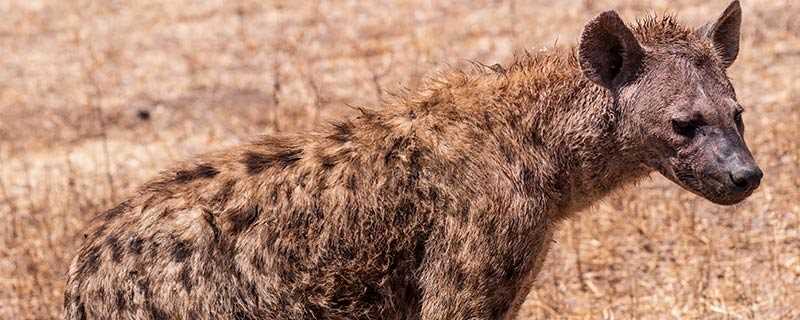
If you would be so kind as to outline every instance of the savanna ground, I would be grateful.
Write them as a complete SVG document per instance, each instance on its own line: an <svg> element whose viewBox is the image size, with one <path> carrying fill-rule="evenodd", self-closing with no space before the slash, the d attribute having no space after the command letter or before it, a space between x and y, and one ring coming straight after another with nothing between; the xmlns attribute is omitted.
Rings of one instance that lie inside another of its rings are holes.
<svg viewBox="0 0 800 320"><path fill-rule="evenodd" d="M306 129L328 119L353 113L349 105L376 105L402 89L414 90L436 72L477 61L487 64L508 61L514 52L539 50L557 44L574 44L584 22L602 10L617 9L627 21L650 12L678 14L680 20L695 26L715 17L728 4L724 0L576 1L559 0L463 1L265 1L18 1L0 1L0 160L0 319L42 319L60 316L65 270L82 238L82 228L93 215L125 197L144 180L178 160L245 140L255 134ZM522 319L571 318L800 319L800 145L800 4L794 1L754 1L745 1L742 52L730 72L746 111L747 139L766 175L761 188L746 202L734 207L721 207L706 202L657 176L627 192L614 196L562 226L548 261L521 313Z"/></svg>

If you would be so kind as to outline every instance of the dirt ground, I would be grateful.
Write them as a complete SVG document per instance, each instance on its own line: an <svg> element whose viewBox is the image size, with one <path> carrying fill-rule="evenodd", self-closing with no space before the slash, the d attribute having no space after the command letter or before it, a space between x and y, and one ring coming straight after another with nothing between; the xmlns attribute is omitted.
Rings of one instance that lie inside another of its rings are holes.
<svg viewBox="0 0 800 320"><path fill-rule="evenodd" d="M508 62L513 53L575 43L584 22L601 11L615 8L629 23L644 15L672 13L685 23L697 26L721 13L727 0L622 0L372 1L31 1L0 1L0 147L0 319L44 319L60 317L65 270L80 241L83 227L92 216L128 195L136 186L177 160L236 143L258 133L303 130L331 118L349 115L353 105L377 106L393 92L416 88L434 73L478 61L487 64ZM659 176L603 202L562 226L545 268L523 307L521 319L641 319L799 319L800 315L800 89L800 4L795 1L750 0L745 2L741 56L729 71L746 111L747 140L766 175L761 187L748 201L733 207L719 207L688 193Z"/></svg>

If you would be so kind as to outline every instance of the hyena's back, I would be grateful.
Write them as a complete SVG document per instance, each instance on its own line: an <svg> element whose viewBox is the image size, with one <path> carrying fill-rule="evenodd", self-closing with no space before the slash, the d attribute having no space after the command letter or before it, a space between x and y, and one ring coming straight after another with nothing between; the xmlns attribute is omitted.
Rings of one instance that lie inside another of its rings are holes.
<svg viewBox="0 0 800 320"><path fill-rule="evenodd" d="M161 319L236 318L404 318L419 312L420 289L416 280L424 255L424 244L430 227L431 200L444 197L419 168L429 157L428 150L404 136L385 131L367 144L350 122L337 124L328 135L302 139L281 139L271 138L199 160L167 172L142 188L136 196L96 218L84 244L70 268L65 297L66 319L139 317Z"/></svg>

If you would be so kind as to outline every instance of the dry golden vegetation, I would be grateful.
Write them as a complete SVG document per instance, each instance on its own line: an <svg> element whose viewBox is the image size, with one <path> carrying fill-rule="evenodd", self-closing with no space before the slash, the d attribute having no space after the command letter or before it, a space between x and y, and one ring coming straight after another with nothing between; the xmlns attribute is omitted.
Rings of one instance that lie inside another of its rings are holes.
<svg viewBox="0 0 800 320"><path fill-rule="evenodd" d="M477 61L487 64L508 61L514 52L575 43L584 22L602 10L617 9L628 22L643 14L672 12L692 26L713 18L728 4L723 0L573 1L569 0L425 1L146 1L0 1L0 188L0 319L39 319L60 317L65 270L82 237L82 227L95 214L125 197L139 184L179 159L239 142L257 133L308 129L322 121L354 112L347 105L376 105L398 90L413 90L436 72ZM746 111L747 139L766 175L761 188L746 202L734 207L715 206L658 177L613 197L562 226L545 268L521 312L521 319L572 318L800 319L800 137L800 3L789 1L745 0L742 53L730 72Z"/></svg>

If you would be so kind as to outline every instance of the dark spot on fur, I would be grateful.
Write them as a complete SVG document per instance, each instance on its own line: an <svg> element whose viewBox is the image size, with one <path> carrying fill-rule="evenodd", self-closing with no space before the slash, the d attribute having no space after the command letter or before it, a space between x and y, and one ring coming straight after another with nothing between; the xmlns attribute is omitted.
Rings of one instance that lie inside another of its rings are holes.
<svg viewBox="0 0 800 320"><path fill-rule="evenodd" d="M169 319L169 315L164 311L157 307L151 304L148 307L151 319L156 320L165 320Z"/></svg>
<svg viewBox="0 0 800 320"><path fill-rule="evenodd" d="M106 296L105 289L102 287L100 287L95 291L94 296L96 299L97 300L104 301Z"/></svg>
<svg viewBox="0 0 800 320"><path fill-rule="evenodd" d="M188 242L184 241L178 241L173 248L172 253L173 258L175 262L180 263L184 262L187 258L191 256L193 251L193 247Z"/></svg>
<svg viewBox="0 0 800 320"><path fill-rule="evenodd" d="M503 66L498 63L496 63L488 67L496 73L504 74L506 71L503 67Z"/></svg>
<svg viewBox="0 0 800 320"><path fill-rule="evenodd" d="M180 282L184 289L189 293L191 292L193 285L192 279L191 276L191 266L189 265L184 265L180 272L179 277Z"/></svg>
<svg viewBox="0 0 800 320"><path fill-rule="evenodd" d="M234 234L238 234L244 231L252 226L256 222L259 217L261 213L261 209L258 205L254 205L254 206L239 212L234 213L230 218L231 228L231 232Z"/></svg>
<svg viewBox="0 0 800 320"><path fill-rule="evenodd" d="M364 305L374 305L378 303L382 300L382 295L380 290L373 285L368 284L360 298L360 302Z"/></svg>
<svg viewBox="0 0 800 320"><path fill-rule="evenodd" d="M211 199L211 205L216 208L223 208L227 203L233 195L233 191L236 184L236 180L227 180L222 186L219 190Z"/></svg>
<svg viewBox="0 0 800 320"><path fill-rule="evenodd" d="M453 280L454 282L455 287L461 290L463 289L467 280L467 274L463 269L463 268L458 265L455 265L455 269L452 273L454 276Z"/></svg>
<svg viewBox="0 0 800 320"><path fill-rule="evenodd" d="M118 239L114 236L110 236L106 239L106 243L111 253L112 262L113 261L117 263L121 262L122 259L124 255L124 253L120 245L119 244Z"/></svg>
<svg viewBox="0 0 800 320"><path fill-rule="evenodd" d="M237 265L234 265L230 267L230 271L234 278L238 281L242 281L245 277L241 270L240 269Z"/></svg>
<svg viewBox="0 0 800 320"><path fill-rule="evenodd" d="M245 153L242 163L246 166L248 174L253 175L260 173L272 166L277 165L283 168L287 168L296 162L301 159L302 150L297 148L290 148L271 154L256 152L249 152Z"/></svg>
<svg viewBox="0 0 800 320"><path fill-rule="evenodd" d="M293 201L293 187L290 186L285 189L284 192L286 203L292 203Z"/></svg>
<svg viewBox="0 0 800 320"><path fill-rule="evenodd" d="M254 281L248 281L246 286L247 286L250 297L254 298L255 299L259 299L259 295L258 291L257 286Z"/></svg>
<svg viewBox="0 0 800 320"><path fill-rule="evenodd" d="M483 121L478 124L480 128L490 132L492 132L494 128L494 123L495 121L493 116L490 112L486 111L484 112L483 113Z"/></svg>
<svg viewBox="0 0 800 320"><path fill-rule="evenodd" d="M432 202L434 206L438 203L439 203L440 195L440 191L437 187L433 186L432 186L428 188L428 192L425 194L423 194L423 199L428 200Z"/></svg>
<svg viewBox="0 0 800 320"><path fill-rule="evenodd" d="M129 246L131 253L136 254L134 255L139 255L142 253L143 245L143 239L142 239L137 236L132 236L129 242Z"/></svg>
<svg viewBox="0 0 800 320"><path fill-rule="evenodd" d="M77 319L82 320L86 320L86 317L85 306L83 302L79 302L76 311L76 315Z"/></svg>
<svg viewBox="0 0 800 320"><path fill-rule="evenodd" d="M530 130L524 137L523 141L526 145L531 146L542 146L545 144L544 143L539 135L536 131L532 130Z"/></svg>
<svg viewBox="0 0 800 320"><path fill-rule="evenodd" d="M346 160L351 157L352 149L348 148L339 148L334 154L334 156L337 160L339 162Z"/></svg>
<svg viewBox="0 0 800 320"><path fill-rule="evenodd" d="M471 209L471 205L469 201L464 201L448 200L454 202L453 205L457 210L447 210L443 213L450 215L454 218L458 220L458 221L467 222L469 218Z"/></svg>
<svg viewBox="0 0 800 320"><path fill-rule="evenodd" d="M468 201L464 201L461 206L460 211L461 215L465 216L463 217L468 217L471 209L471 205Z"/></svg>
<svg viewBox="0 0 800 320"><path fill-rule="evenodd" d="M504 158L508 163L512 163L512 164L516 162L516 156L514 152L509 144L501 143L500 146L501 152Z"/></svg>
<svg viewBox="0 0 800 320"><path fill-rule="evenodd" d="M394 223L400 225L405 223L414 216L416 212L416 208L415 204L411 201L407 200L402 200L398 206L396 210L397 210Z"/></svg>
<svg viewBox="0 0 800 320"><path fill-rule="evenodd" d="M326 171L331 169L335 166L337 162L337 158L335 156L327 155L320 155L319 158L320 164L322 169Z"/></svg>
<svg viewBox="0 0 800 320"><path fill-rule="evenodd" d="M265 263L264 256L260 253L254 253L251 259L251 264L256 271L260 271L263 270Z"/></svg>
<svg viewBox="0 0 800 320"><path fill-rule="evenodd" d="M127 307L127 299L126 299L124 291L120 290L117 290L115 296L115 301L116 307L118 311L124 311Z"/></svg>
<svg viewBox="0 0 800 320"><path fill-rule="evenodd" d="M440 135L444 134L444 128L441 124L437 123L436 123L431 126L431 130L437 134Z"/></svg>
<svg viewBox="0 0 800 320"><path fill-rule="evenodd" d="M357 188L357 179L355 174L351 174L347 179L346 183L345 185L348 190L355 191Z"/></svg>
<svg viewBox="0 0 800 320"><path fill-rule="evenodd" d="M233 316L233 319L238 320L255 320L257 319L244 311L240 310L236 310Z"/></svg>
<svg viewBox="0 0 800 320"><path fill-rule="evenodd" d="M196 168L188 170L180 170L175 172L175 176L174 180L179 183L187 183L200 178L211 178L219 174L218 170L212 166L208 164L200 164Z"/></svg>
<svg viewBox="0 0 800 320"><path fill-rule="evenodd" d="M95 239L100 239L106 229L106 224L102 224L97 227L88 235L84 235L84 238L88 238Z"/></svg>
<svg viewBox="0 0 800 320"><path fill-rule="evenodd" d="M274 189L273 187L271 191L270 192L270 197L271 203L276 203L278 199L278 191L276 186Z"/></svg>
<svg viewBox="0 0 800 320"><path fill-rule="evenodd" d="M536 190L536 178L535 174L532 170L528 168L524 168L520 173L520 179L522 183L523 190L528 193L532 192Z"/></svg>
<svg viewBox="0 0 800 320"><path fill-rule="evenodd" d="M196 272L199 276L205 279L211 279L214 274L216 270L213 263L204 263L199 265L199 269ZM215 254L223 252L224 251L220 250L220 247L216 248L218 249L215 253ZM223 259L215 258L215 262L214 263L218 263Z"/></svg>
<svg viewBox="0 0 800 320"><path fill-rule="evenodd" d="M515 132L521 127L521 120L520 116L517 115L513 115L507 119L507 123L511 130Z"/></svg>
<svg viewBox="0 0 800 320"><path fill-rule="evenodd" d="M161 244L157 238L157 237L154 236L150 238L150 256L154 258L158 256L160 252L159 248Z"/></svg>
<svg viewBox="0 0 800 320"><path fill-rule="evenodd" d="M205 210L203 212L203 217L206 222L209 226L211 228L214 241L216 242L220 241L221 233L221 231L219 227L216 222L215 216L214 215L211 211Z"/></svg>
<svg viewBox="0 0 800 320"><path fill-rule="evenodd" d="M66 290L64 294L63 304L63 308L66 309L67 309L71 301L71 290Z"/></svg>
<svg viewBox="0 0 800 320"><path fill-rule="evenodd" d="M103 214L104 220L108 221L128 211L130 208L128 201L126 201L121 203L115 207L107 211Z"/></svg>
<svg viewBox="0 0 800 320"><path fill-rule="evenodd" d="M523 266L524 261L519 257L514 257L509 261L505 262L505 264L502 269L503 269L503 275L502 273L503 278L507 281L513 281L520 273Z"/></svg>
<svg viewBox="0 0 800 320"><path fill-rule="evenodd" d="M348 121L344 121L340 122L334 122L333 125L334 132L327 137L330 139L342 143L348 142L351 138L353 128L353 124Z"/></svg>
<svg viewBox="0 0 800 320"><path fill-rule="evenodd" d="M494 303L492 307L491 314L492 314L491 318L494 319L499 319L503 318L506 313L508 309L509 304L505 303Z"/></svg>
<svg viewBox="0 0 800 320"><path fill-rule="evenodd" d="M350 296L339 293L340 294L335 294L331 299L330 304L333 309L346 309L351 306L351 304L355 301L351 300L356 297L350 297Z"/></svg>
<svg viewBox="0 0 800 320"><path fill-rule="evenodd" d="M397 158L398 155L401 150L407 147L408 143L407 139L404 137L399 137L394 140L392 144L387 151L384 157L384 162L388 164L388 163Z"/></svg>
<svg viewBox="0 0 800 320"><path fill-rule="evenodd" d="M99 269L100 259L100 250L96 247L91 247L85 254L81 260L81 265L78 272L82 275L90 275L95 273Z"/></svg>
<svg viewBox="0 0 800 320"><path fill-rule="evenodd" d="M305 187L306 189L306 183L308 176L309 173L306 171L301 171L297 176L296 182L299 187L304 189Z"/></svg>
<svg viewBox="0 0 800 320"><path fill-rule="evenodd" d="M162 210L158 217L160 218L158 219L164 219L170 216L170 215L175 211L170 208L164 208L166 209Z"/></svg>
<svg viewBox="0 0 800 320"><path fill-rule="evenodd" d="M328 179L330 175L326 174L317 174L315 177L315 181L312 187L313 197L317 199L320 197L322 192L330 188L330 185Z"/></svg>
<svg viewBox="0 0 800 320"><path fill-rule="evenodd" d="M414 150L410 156L409 170L409 174L408 181L409 186L415 186L419 178L421 169L420 166L421 150Z"/></svg>
<svg viewBox="0 0 800 320"><path fill-rule="evenodd" d="M150 208L151 208L153 204L163 201L164 196L169 194L168 192L162 194L157 192L163 191L156 187L157 183L152 183L145 186L145 189L152 190L156 190L156 193L150 194L152 195L147 196L143 203L142 203L140 211L145 213Z"/></svg>
<svg viewBox="0 0 800 320"><path fill-rule="evenodd" d="M320 222L324 217L324 213L321 207L320 208L320 204L317 200L312 206L312 213L315 219L319 220Z"/></svg>
<svg viewBox="0 0 800 320"><path fill-rule="evenodd" d="M296 278L296 274L292 268L285 268L280 274L281 278L288 283L292 283L294 282Z"/></svg>
<svg viewBox="0 0 800 320"><path fill-rule="evenodd" d="M150 300L152 297L152 292L150 286L150 281L146 278L141 278L143 279L139 279L136 283L137 288L138 288L146 300Z"/></svg>
<svg viewBox="0 0 800 320"><path fill-rule="evenodd" d="M417 239L414 249L414 267L417 268L421 266L423 262L427 252L427 246L426 244L427 240L427 236L424 236Z"/></svg>
<svg viewBox="0 0 800 320"><path fill-rule="evenodd" d="M443 94L439 93L432 94L428 99L423 100L419 105L420 110L424 112L429 112L430 109L440 105L445 102L443 98ZM417 117L413 112L409 114L409 118L413 120Z"/></svg>

